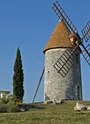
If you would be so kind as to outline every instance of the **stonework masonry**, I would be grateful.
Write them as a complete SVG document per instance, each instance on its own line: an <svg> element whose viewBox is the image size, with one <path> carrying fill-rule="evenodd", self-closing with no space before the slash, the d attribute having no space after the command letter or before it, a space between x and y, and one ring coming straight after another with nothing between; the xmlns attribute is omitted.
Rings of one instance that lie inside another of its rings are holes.
<svg viewBox="0 0 90 124"><path fill-rule="evenodd" d="M67 99L71 99L82 100L82 87L81 74L80 59L80 55L76 56L76 58L72 67L68 73L64 78L57 72L53 66L55 63L66 49L67 48L58 48L54 49L50 49L45 52L45 73L44 90L44 99L45 101L50 100L56 100Z"/></svg>

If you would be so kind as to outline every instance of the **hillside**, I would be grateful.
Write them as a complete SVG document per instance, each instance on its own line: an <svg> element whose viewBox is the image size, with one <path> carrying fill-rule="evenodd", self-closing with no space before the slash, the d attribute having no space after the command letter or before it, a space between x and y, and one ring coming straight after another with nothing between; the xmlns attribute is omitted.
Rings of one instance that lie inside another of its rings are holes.
<svg viewBox="0 0 90 124"><path fill-rule="evenodd" d="M76 103L76 101L65 101L65 103L61 105L55 105L51 104L45 105L41 103L33 104L31 104L31 108L32 107L29 112L13 113L0 113L0 124L90 124L90 111L86 111L78 112L74 111L73 109ZM86 101L82 101L86 104L90 103L90 102Z"/></svg>

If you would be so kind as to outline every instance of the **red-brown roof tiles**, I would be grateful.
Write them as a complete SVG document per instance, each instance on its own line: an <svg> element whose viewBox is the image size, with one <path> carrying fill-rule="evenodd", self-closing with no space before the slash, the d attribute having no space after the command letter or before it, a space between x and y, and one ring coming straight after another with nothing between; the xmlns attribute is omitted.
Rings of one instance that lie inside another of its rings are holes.
<svg viewBox="0 0 90 124"><path fill-rule="evenodd" d="M45 47L43 52L46 53L44 52L50 49L57 48L65 48L69 46L70 42L68 38L69 34L70 36L70 31L69 30L66 26L65 24L60 21L60 23L59 21L56 27L49 40L48 41L48 42Z"/></svg>

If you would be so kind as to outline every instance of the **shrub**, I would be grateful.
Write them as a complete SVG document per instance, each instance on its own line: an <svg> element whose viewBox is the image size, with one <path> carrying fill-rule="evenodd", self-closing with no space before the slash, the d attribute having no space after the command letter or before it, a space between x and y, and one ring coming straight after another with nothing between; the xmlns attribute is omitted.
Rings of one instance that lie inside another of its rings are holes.
<svg viewBox="0 0 90 124"><path fill-rule="evenodd" d="M16 103L17 99L15 95L10 94L8 97L9 101L9 103L14 102L12 103Z"/></svg>
<svg viewBox="0 0 90 124"><path fill-rule="evenodd" d="M19 107L16 105L11 104L13 105L8 105L8 111L11 112L20 112L21 111Z"/></svg>
<svg viewBox="0 0 90 124"><path fill-rule="evenodd" d="M8 106L6 104L2 103L0 103L0 113L3 113L8 112Z"/></svg>
<svg viewBox="0 0 90 124"><path fill-rule="evenodd" d="M28 104L19 104L18 106L21 110L26 111L28 111L30 109L30 105Z"/></svg>
<svg viewBox="0 0 90 124"><path fill-rule="evenodd" d="M8 96L9 103L13 103L12 102L16 104L22 104L23 101L16 98L16 96L11 94L11 95Z"/></svg>
<svg viewBox="0 0 90 124"><path fill-rule="evenodd" d="M6 104L9 102L9 99L4 97L0 99L2 100L1 101Z"/></svg>

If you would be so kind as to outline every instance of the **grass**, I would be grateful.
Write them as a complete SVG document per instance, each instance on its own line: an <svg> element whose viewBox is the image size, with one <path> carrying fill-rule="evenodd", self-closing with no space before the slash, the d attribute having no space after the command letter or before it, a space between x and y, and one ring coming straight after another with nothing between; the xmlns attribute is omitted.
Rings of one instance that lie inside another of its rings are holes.
<svg viewBox="0 0 90 124"><path fill-rule="evenodd" d="M76 103L76 101L65 101L65 103L61 105L55 105L51 104L45 105L40 103L38 104L31 105L32 109L29 109L31 110L27 112L13 113L0 113L0 124L90 124L90 112L88 111L77 112L73 110L74 107ZM90 104L90 102L84 101L85 104Z"/></svg>

